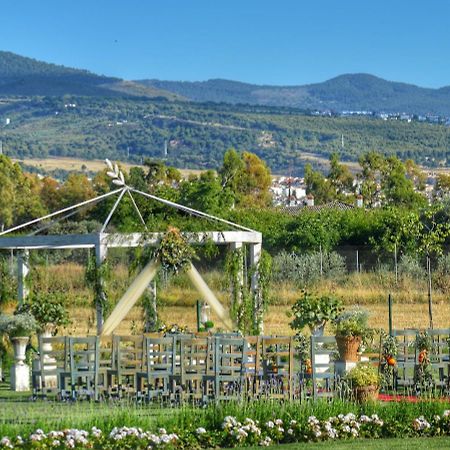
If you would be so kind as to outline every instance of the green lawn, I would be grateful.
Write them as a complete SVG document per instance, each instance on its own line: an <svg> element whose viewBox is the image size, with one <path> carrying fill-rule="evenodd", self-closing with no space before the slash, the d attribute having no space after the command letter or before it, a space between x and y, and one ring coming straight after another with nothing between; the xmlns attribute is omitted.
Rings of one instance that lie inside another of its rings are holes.
<svg viewBox="0 0 450 450"><path fill-rule="evenodd" d="M450 438L406 438L404 439L355 440L354 441L334 442L311 443L299 444L288 444L269 447L273 449L286 450L308 449L309 450L331 449L336 450L358 449L365 450L419 450L424 449L431 450L450 449ZM262 449L260 447L255 447L250 450Z"/></svg>

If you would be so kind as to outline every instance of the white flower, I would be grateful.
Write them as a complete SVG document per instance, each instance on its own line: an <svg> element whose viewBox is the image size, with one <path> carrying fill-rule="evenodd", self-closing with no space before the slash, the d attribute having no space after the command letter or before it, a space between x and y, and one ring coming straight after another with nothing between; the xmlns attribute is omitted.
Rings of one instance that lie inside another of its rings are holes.
<svg viewBox="0 0 450 450"><path fill-rule="evenodd" d="M276 419L274 423L278 426L283 425L283 421L280 419Z"/></svg>
<svg viewBox="0 0 450 450"><path fill-rule="evenodd" d="M159 434L167 434L167 432L165 428L160 428L159 430Z"/></svg>
<svg viewBox="0 0 450 450"><path fill-rule="evenodd" d="M289 428L287 431L288 434L291 435L295 432L294 431L292 428Z"/></svg>
<svg viewBox="0 0 450 450"><path fill-rule="evenodd" d="M196 434L201 435L201 434L205 434L206 433L206 429L202 427L200 427L196 429Z"/></svg>
<svg viewBox="0 0 450 450"><path fill-rule="evenodd" d="M443 413L443 417L447 417L450 416L450 410L445 410Z"/></svg>
<svg viewBox="0 0 450 450"><path fill-rule="evenodd" d="M274 428L275 425L273 421L268 421L266 424L267 428Z"/></svg>

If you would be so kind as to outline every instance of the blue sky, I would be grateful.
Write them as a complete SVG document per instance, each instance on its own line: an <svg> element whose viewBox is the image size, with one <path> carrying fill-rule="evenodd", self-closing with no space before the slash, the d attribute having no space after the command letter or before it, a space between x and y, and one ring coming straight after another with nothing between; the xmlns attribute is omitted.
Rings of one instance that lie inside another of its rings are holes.
<svg viewBox="0 0 450 450"><path fill-rule="evenodd" d="M154 78L174 80L205 80L211 78L224 78L262 84L294 85L322 81L340 74L362 72L374 74L390 80L403 81L429 87L450 86L450 1L444 0L372 0L277 0L228 0L224 1L212 0L57 0L1 0L0 5L0 49L47 61L129 79Z"/></svg>

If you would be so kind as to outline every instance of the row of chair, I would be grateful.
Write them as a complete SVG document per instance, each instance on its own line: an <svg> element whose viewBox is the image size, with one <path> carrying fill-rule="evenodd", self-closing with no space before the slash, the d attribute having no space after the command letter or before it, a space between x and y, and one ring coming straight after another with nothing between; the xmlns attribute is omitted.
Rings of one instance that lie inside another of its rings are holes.
<svg viewBox="0 0 450 450"><path fill-rule="evenodd" d="M35 362L32 373L33 386L36 396L54 394L74 399L88 397L93 399L128 396L150 400L155 399L206 402L210 400L218 400L267 395L273 398L293 398L295 394L294 378L299 369L299 363L295 357L293 337L241 337L234 335L200 336L176 334L163 336L113 336L111 340L94 336L84 337L41 337L39 341L39 358Z"/></svg>

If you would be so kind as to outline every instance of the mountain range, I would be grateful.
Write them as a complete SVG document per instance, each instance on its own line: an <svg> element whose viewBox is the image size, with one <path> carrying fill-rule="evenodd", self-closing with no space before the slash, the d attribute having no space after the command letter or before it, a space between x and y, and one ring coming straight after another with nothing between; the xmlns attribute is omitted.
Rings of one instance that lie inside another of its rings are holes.
<svg viewBox="0 0 450 450"><path fill-rule="evenodd" d="M177 99L178 96L168 92L162 92L156 88L112 77L98 75L88 71L52 64L21 56L10 52L0 51L0 95L7 96L55 96L72 95L118 97L128 96L133 97L163 97L169 99Z"/></svg>
<svg viewBox="0 0 450 450"><path fill-rule="evenodd" d="M100 75L87 71L44 62L5 51L0 51L0 95L9 96L50 96L73 95L116 97L164 98L170 100L184 100L196 102L210 102L234 104L263 105L274 107L288 107L306 110L333 111L339 112L344 111L404 112L414 114L429 114L450 116L450 86L437 89L424 88L409 84L389 81L369 74L345 74L320 83L295 86L281 86L259 85L221 79L194 82L178 81L165 81L153 79L131 81Z"/></svg>
<svg viewBox="0 0 450 450"><path fill-rule="evenodd" d="M146 86L164 90L197 102L221 102L235 104L246 104L296 108L321 111L328 110L339 112L346 111L366 111L398 113L450 115L450 86L438 89L424 88L410 84L388 81L369 74L344 74L321 83L295 86L280 86L258 85L220 79L216 79L200 82L145 80L136 81Z"/></svg>

